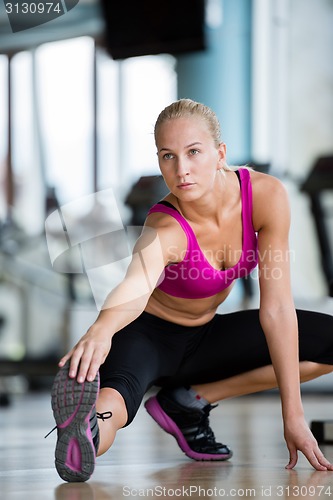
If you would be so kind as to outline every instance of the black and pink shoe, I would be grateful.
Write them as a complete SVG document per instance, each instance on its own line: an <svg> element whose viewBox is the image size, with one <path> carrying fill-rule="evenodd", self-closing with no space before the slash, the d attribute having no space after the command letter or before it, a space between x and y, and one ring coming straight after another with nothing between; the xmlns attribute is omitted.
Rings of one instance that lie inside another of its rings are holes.
<svg viewBox="0 0 333 500"><path fill-rule="evenodd" d="M57 427L58 437L55 452L55 464L60 477L67 482L82 482L88 480L94 471L96 455L99 443L99 433L95 405L99 390L99 377L98 373L93 382L78 383L75 379L69 378L68 374L69 368L69 362L57 373L52 389L52 408Z"/></svg>
<svg viewBox="0 0 333 500"><path fill-rule="evenodd" d="M209 404L202 409L190 408L183 406L175 401L167 390L161 390L157 395L150 398L144 403L147 411L163 430L174 436L183 452L189 457L198 461L223 461L231 458L232 452L227 445L216 442L214 434L209 425L209 412L215 407Z"/></svg>

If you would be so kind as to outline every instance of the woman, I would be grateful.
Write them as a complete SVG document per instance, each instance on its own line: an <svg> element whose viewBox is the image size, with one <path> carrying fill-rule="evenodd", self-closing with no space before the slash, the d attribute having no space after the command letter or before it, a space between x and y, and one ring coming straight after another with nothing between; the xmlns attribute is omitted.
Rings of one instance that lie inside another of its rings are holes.
<svg viewBox="0 0 333 500"><path fill-rule="evenodd" d="M207 418L214 403L224 399L276 387L280 389L285 438L290 457L287 468L294 468L299 449L316 470L333 470L333 466L323 455L305 421L300 394L300 383L332 371L333 355L333 316L295 310L291 293L288 256L289 208L285 189L276 178L244 168L233 171L226 165L226 145L221 141L218 119L208 107L187 99L182 99L163 109L155 124L155 139L160 169L170 193L150 210L142 233L135 246L132 260L124 280L110 293L96 321L73 349L62 358L52 392L52 405L58 429L58 441L56 449L56 467L61 477L68 481L85 481L92 475L96 455L102 455L111 445L117 431L132 421L147 390L155 384L163 388L145 403L146 409L161 427L175 437L180 447L188 456L197 460L226 460L233 454L228 446L216 441ZM258 265L261 309L227 314L216 314L217 307L226 300L237 278L248 275Z"/></svg>

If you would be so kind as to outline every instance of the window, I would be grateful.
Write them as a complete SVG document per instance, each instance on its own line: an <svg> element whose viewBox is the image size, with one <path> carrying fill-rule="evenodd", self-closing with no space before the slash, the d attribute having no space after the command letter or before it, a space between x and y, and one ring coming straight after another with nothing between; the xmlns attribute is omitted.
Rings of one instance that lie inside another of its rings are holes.
<svg viewBox="0 0 333 500"><path fill-rule="evenodd" d="M89 36L76 39L45 44L36 49L35 60L30 52L20 53L13 57L13 167L20 189L16 191L16 202L23 225L34 216L36 192L30 189L28 198L25 193L26 183L33 181L36 185L45 179L47 186L54 187L60 203L64 203L93 192L93 143L94 134L93 81L94 42ZM114 61L98 48L97 68L98 96L98 156L98 189L115 187L125 194L136 179L142 175L158 172L153 136L153 126L160 110L176 98L176 84L175 61L171 55L148 56L132 58L122 61ZM3 56L0 62L0 85L6 87L7 61ZM33 105L33 61L36 69L36 106ZM7 136L7 124L2 116L0 123L0 131L3 138ZM1 162L6 156L6 142L2 142L0 150ZM36 136L38 128L40 132L39 148ZM4 108L6 92L1 92ZM4 189L1 193L1 207L4 199ZM44 207L44 200L40 200L40 208ZM24 199L24 203L20 203L20 197ZM42 189L39 196L43 197Z"/></svg>

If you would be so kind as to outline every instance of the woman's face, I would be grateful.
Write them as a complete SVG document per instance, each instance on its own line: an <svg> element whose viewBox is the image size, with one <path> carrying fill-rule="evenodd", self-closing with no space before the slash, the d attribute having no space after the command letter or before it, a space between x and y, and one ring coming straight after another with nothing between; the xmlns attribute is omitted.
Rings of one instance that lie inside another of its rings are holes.
<svg viewBox="0 0 333 500"><path fill-rule="evenodd" d="M156 136L156 140L160 170L169 189L178 198L189 201L193 201L210 192L214 187L217 171L222 168L225 158L225 145L221 144L217 149L206 122L199 117L185 117L165 121L159 128Z"/></svg>

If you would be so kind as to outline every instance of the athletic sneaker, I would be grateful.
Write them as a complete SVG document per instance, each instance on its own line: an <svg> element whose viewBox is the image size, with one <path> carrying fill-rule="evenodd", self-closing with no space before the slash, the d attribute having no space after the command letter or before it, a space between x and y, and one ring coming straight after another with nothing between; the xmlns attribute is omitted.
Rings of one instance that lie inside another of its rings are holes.
<svg viewBox="0 0 333 500"><path fill-rule="evenodd" d="M216 442L214 434L209 425L209 413L215 406L208 404L203 409L189 408L182 405L175 401L168 390L162 389L157 395L150 398L144 403L147 411L163 430L174 436L183 452L189 457L195 460L202 461L222 461L231 458L232 452L227 445Z"/></svg>
<svg viewBox="0 0 333 500"><path fill-rule="evenodd" d="M58 433L58 437L55 452L55 464L60 477L67 482L82 482L89 479L94 470L96 454L99 446L99 434L97 418L105 418L96 413L95 405L99 390L99 375L91 382L78 383L77 380L69 377L69 362L57 372L52 389L52 407Z"/></svg>

